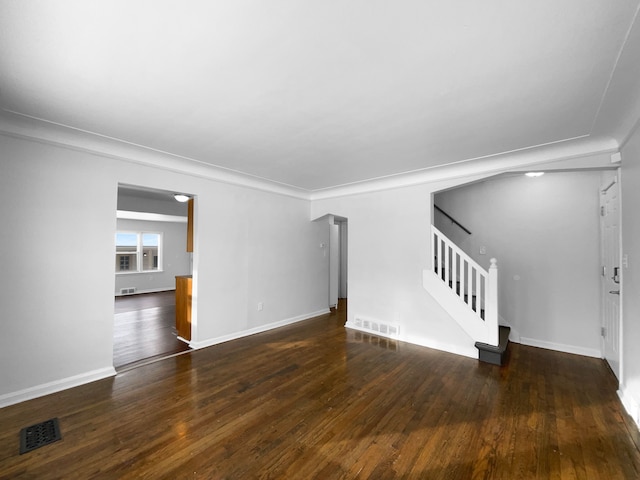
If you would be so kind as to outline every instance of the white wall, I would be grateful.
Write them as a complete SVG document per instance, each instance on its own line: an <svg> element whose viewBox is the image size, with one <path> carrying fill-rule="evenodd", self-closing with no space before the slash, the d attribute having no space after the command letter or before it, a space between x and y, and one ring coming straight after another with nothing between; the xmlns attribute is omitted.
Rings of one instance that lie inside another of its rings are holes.
<svg viewBox="0 0 640 480"><path fill-rule="evenodd" d="M309 221L309 201L243 188L65 148L0 135L0 219L2 223L0 261L3 267L0 301L2 306L3 332L0 336L0 406L112 374L112 344L114 305L113 238L115 233L118 183L187 192L197 195L195 219L196 239L194 262L195 345L201 346L327 311L328 285L328 267L317 244L328 241L319 225ZM74 244L73 262L64 254ZM264 310L258 313L256 306L259 301L264 302Z"/></svg>
<svg viewBox="0 0 640 480"><path fill-rule="evenodd" d="M497 256L501 270L503 299L508 301L501 313L532 342L590 355L600 355L599 318L599 236L598 193L600 174L586 171L569 181L565 173L545 176L543 183L505 183L502 192L509 198L486 193L484 206L464 205L477 211L485 222L505 231L502 224L519 226L497 244L487 241L493 237L476 229L482 244L487 245L488 253L478 259L486 265L492 255ZM332 213L349 219L349 297L348 320L352 322L355 317L399 324L403 340L473 357L478 356L472 340L422 287L422 270L431 267L429 230L431 221L430 194L479 178L468 177L444 182L316 201L312 203L312 219ZM515 263L497 252L502 246L515 254L522 250L537 261L531 264ZM526 222L517 223L522 216L552 236L530 234L532 229L522 227ZM542 280L551 270L559 285ZM566 240L560 249L556 244L558 235ZM513 281L514 275L519 275L521 280ZM516 204L529 210L515 209Z"/></svg>
<svg viewBox="0 0 640 480"><path fill-rule="evenodd" d="M513 329L514 340L533 345L597 357L601 355L600 312L599 187L602 181L599 171L548 173L542 177L530 178L520 174L500 177L438 193L435 203L471 231L470 236L441 215L436 215L436 226L460 246L483 267L488 268L490 258L497 257L499 270L499 314ZM479 253L482 246L486 247L486 254Z"/></svg>
<svg viewBox="0 0 640 480"><path fill-rule="evenodd" d="M138 293L175 289L175 275L190 275L190 259L189 254L186 250L187 223L145 221L141 220L117 219L117 231L150 232L159 232L163 234L162 247L162 270L142 273L127 273L115 274L115 295L119 295L120 288L136 287Z"/></svg>
<svg viewBox="0 0 640 480"><path fill-rule="evenodd" d="M329 265L319 245L329 241L325 223L309 221L329 213L349 219L349 320L356 316L400 324L402 340L476 357L473 342L422 287L422 271L431 266L429 228L431 220L430 196L434 192L462 183L464 179L309 202L65 148L0 135L0 219L6 227L0 233L3 272L0 299L3 310L3 333L0 337L0 406L112 373L113 295L113 235L115 231L118 183L196 194L194 273L194 346L203 346L327 311ZM69 263L66 257L49 252L64 252L75 238L80 238L73 256L83 261ZM637 203L640 180L637 176L631 201ZM640 371L628 379L636 390ZM257 310L258 301L264 304L262 312ZM629 148L638 151L637 140Z"/></svg>
<svg viewBox="0 0 640 480"><path fill-rule="evenodd" d="M622 217L622 234L623 254L628 255L628 266L622 269L622 312L623 319L622 372L620 389L623 402L636 422L640 427L640 268L640 218L638 212L640 205L640 130L636 129L634 134L622 150L622 173L621 177Z"/></svg>
<svg viewBox="0 0 640 480"><path fill-rule="evenodd" d="M348 265L349 285L348 322L358 317L385 323L397 323L400 327L400 336L402 340L473 357L478 357L473 341L424 289L422 282L423 270L431 267L430 254L430 229L431 217L430 196L433 191L447 185L431 184L314 201L311 210L311 218L317 218L327 214L335 214L348 219L349 236L348 245Z"/></svg>

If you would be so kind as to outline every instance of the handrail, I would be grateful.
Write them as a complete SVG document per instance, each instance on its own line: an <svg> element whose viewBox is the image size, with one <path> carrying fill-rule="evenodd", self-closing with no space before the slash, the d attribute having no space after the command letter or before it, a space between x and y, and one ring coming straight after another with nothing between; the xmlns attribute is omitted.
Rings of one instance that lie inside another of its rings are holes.
<svg viewBox="0 0 640 480"><path fill-rule="evenodd" d="M456 225L468 234L470 235L473 233L465 227L450 215L446 212L436 205L434 203L434 208L441 213L446 217L453 223Z"/></svg>

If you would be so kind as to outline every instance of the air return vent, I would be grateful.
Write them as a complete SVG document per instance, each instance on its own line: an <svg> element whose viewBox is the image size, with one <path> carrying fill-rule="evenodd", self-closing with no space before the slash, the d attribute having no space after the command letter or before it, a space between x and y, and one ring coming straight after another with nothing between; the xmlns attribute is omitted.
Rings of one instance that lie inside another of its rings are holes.
<svg viewBox="0 0 640 480"><path fill-rule="evenodd" d="M129 287L125 288L121 288L120 290L120 294L123 295L127 295L136 293L136 287Z"/></svg>
<svg viewBox="0 0 640 480"><path fill-rule="evenodd" d="M55 418L25 428L20 431L20 454L24 454L43 446L59 440L62 438L60 432L58 420L59 419Z"/></svg>
<svg viewBox="0 0 640 480"><path fill-rule="evenodd" d="M399 336L399 325L395 324L391 324L379 322L367 319L356 317L354 321L351 326L357 329L379 334L383 336L398 338Z"/></svg>

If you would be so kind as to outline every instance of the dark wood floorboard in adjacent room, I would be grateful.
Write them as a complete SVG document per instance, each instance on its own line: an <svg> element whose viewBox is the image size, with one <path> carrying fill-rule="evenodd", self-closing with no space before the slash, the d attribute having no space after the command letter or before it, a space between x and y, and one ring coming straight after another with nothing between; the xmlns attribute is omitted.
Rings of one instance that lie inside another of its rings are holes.
<svg viewBox="0 0 640 480"><path fill-rule="evenodd" d="M491 479L640 479L640 456L627 429L614 378L601 360L512 344L508 365L501 367L479 363L475 360L344 329L344 308L336 313L152 363L103 380L0 410L0 478L163 479ZM63 440L19 456L19 429L58 416Z"/></svg>
<svg viewBox="0 0 640 480"><path fill-rule="evenodd" d="M129 368L154 359L168 356L189 350L188 344L177 339L175 328L175 291L154 293L116 297L115 302L114 341L114 365L116 369Z"/></svg>

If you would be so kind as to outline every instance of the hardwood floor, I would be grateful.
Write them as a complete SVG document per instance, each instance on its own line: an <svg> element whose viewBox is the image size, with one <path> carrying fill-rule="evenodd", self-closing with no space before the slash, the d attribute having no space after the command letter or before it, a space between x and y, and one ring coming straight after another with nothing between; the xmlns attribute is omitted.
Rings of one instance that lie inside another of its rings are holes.
<svg viewBox="0 0 640 480"><path fill-rule="evenodd" d="M149 364L97 382L24 403L0 409L0 478L54 478L351 479L640 479L640 454L633 442L616 392L616 380L601 360L512 344L507 365L500 368L479 361L344 329L344 308L336 313ZM19 429L58 416L63 440L19 456Z"/></svg>
<svg viewBox="0 0 640 480"><path fill-rule="evenodd" d="M177 339L175 332L175 291L116 297L115 302L114 343L114 365L117 370L134 367L154 359L161 358L189 350L188 344Z"/></svg>

